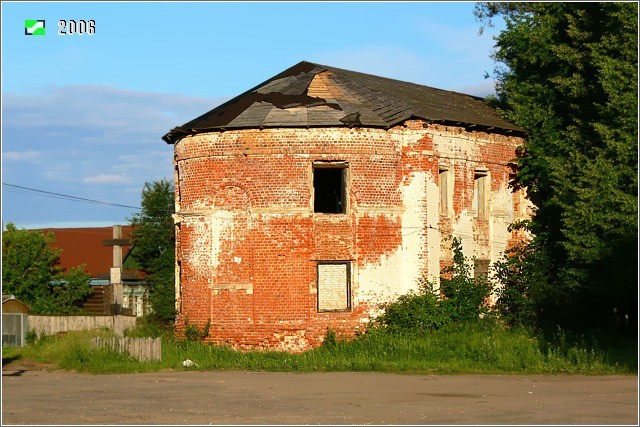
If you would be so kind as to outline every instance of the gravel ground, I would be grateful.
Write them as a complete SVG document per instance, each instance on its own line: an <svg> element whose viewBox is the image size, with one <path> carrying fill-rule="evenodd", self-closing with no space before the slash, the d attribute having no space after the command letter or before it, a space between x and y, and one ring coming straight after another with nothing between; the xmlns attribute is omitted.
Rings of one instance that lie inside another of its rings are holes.
<svg viewBox="0 0 640 427"><path fill-rule="evenodd" d="M380 373L296 373L171 371L155 373L119 375L93 375L62 371L43 371L41 366L23 361L2 366L2 424L175 424L435 424L525 424L613 424L638 425L638 376L619 376L465 375L453 376L384 374Z"/></svg>

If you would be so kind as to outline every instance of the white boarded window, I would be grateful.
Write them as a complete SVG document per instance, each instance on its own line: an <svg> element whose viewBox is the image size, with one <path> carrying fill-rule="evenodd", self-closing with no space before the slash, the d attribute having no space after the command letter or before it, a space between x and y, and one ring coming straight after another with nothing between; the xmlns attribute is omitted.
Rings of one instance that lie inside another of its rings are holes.
<svg viewBox="0 0 640 427"><path fill-rule="evenodd" d="M487 187L489 180L487 171L475 171L474 176L474 196L472 209L475 210L477 218L484 219L488 218L488 214L489 206L488 208L489 201L488 197L489 191Z"/></svg>
<svg viewBox="0 0 640 427"><path fill-rule="evenodd" d="M449 216L451 213L452 197L449 196L452 194L452 187L450 181L450 169L447 167L441 167L439 170L439 214L442 216Z"/></svg>
<svg viewBox="0 0 640 427"><path fill-rule="evenodd" d="M346 262L319 262L317 267L318 291L318 312L347 311L351 309L350 286L350 263Z"/></svg>

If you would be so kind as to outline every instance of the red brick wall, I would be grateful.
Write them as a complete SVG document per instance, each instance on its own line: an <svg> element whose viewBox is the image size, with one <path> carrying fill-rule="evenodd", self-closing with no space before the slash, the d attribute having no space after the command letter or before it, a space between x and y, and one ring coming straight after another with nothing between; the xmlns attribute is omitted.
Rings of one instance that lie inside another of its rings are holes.
<svg viewBox="0 0 640 427"><path fill-rule="evenodd" d="M202 327L211 319L210 342L229 344L237 348L270 348L299 351L320 345L328 326L340 335L351 336L374 314L380 302L415 286L417 271L436 275L441 262L440 243L449 232L460 232L487 245L492 232L489 222L469 222L466 214L473 195L473 170L479 162L490 171L492 192L504 192L508 171L505 163L513 158L518 139L466 132L458 129L412 121L390 130L374 129L273 129L218 132L187 137L175 145L177 192L177 260L179 265L177 330L182 331L186 322ZM313 212L313 161L347 162L347 214L318 214ZM351 310L344 312L317 312L317 265L319 261L347 261L351 263ZM437 190L432 194L437 181L439 163L444 159L455 167L454 215L449 220L437 217ZM368 278L381 275L375 271L383 272L384 280L374 283ZM483 252L473 244L469 250Z"/></svg>

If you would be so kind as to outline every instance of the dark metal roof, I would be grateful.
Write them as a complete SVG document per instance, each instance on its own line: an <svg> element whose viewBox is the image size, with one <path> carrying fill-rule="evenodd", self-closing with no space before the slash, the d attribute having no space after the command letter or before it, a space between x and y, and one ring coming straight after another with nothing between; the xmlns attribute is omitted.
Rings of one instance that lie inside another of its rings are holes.
<svg viewBox="0 0 640 427"><path fill-rule="evenodd" d="M500 133L513 133L521 135L525 132L517 126L506 121L481 98L402 81L302 61L268 80L193 120L168 132L163 138L167 143L174 143L186 136L201 132L234 129L277 127L334 127L357 126L389 128L411 118L420 118L428 121L470 127L477 127Z"/></svg>

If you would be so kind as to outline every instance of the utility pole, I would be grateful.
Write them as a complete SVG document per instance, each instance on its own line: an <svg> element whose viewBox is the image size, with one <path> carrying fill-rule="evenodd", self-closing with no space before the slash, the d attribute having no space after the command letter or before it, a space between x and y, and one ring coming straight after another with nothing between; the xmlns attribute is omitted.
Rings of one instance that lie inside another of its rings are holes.
<svg viewBox="0 0 640 427"><path fill-rule="evenodd" d="M122 225L113 225L113 239L108 239L103 242L104 246L113 246L113 265L110 271L110 282L113 291L112 314L120 314L122 309L123 295L122 268L122 245L131 245L131 239L123 239L122 234Z"/></svg>

